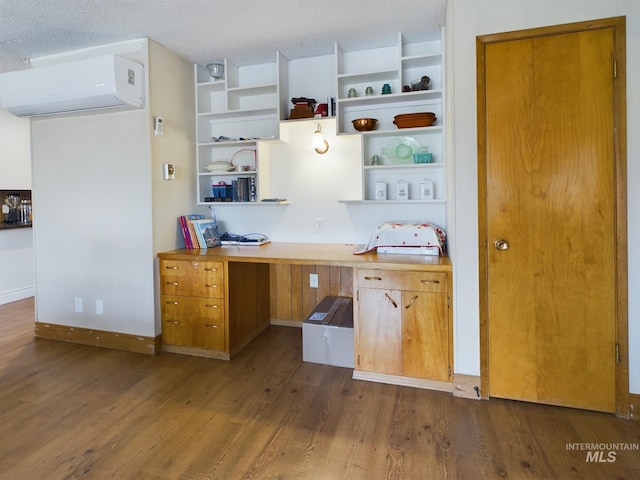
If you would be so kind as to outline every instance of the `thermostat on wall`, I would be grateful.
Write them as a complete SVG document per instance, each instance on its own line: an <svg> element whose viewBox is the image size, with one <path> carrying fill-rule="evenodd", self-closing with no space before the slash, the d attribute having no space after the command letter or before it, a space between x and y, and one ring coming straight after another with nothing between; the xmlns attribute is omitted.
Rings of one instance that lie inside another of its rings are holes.
<svg viewBox="0 0 640 480"><path fill-rule="evenodd" d="M160 117L154 117L154 135L158 136L162 136L163 134L163 119Z"/></svg>

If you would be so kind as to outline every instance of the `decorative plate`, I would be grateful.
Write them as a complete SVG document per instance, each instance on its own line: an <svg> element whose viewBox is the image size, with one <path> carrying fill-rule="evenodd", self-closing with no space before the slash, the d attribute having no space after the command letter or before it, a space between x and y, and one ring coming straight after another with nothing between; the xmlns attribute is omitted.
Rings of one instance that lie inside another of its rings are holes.
<svg viewBox="0 0 640 480"><path fill-rule="evenodd" d="M384 153L388 158L392 164L402 164L413 163L413 153L423 150L425 148L412 137L396 137L388 146L384 148Z"/></svg>

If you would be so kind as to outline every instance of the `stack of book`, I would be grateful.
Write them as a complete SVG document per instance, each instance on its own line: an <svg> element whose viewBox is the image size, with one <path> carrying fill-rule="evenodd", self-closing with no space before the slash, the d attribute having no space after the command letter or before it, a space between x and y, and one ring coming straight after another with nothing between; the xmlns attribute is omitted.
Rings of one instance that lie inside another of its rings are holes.
<svg viewBox="0 0 640 480"><path fill-rule="evenodd" d="M190 249L204 249L221 245L220 236L215 220L206 218L200 214L181 215L178 220L185 244L185 248Z"/></svg>
<svg viewBox="0 0 640 480"><path fill-rule="evenodd" d="M212 186L213 197L205 197L205 202L257 202L257 195L256 180L254 176L250 177L239 177L231 182L231 185L223 184L217 184Z"/></svg>

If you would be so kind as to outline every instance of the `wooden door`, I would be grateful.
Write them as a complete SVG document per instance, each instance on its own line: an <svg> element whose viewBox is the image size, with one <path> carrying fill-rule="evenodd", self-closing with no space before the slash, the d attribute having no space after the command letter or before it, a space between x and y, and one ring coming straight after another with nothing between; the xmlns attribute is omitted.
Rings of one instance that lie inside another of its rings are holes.
<svg viewBox="0 0 640 480"><path fill-rule="evenodd" d="M616 334L619 296L618 215L619 162L616 155L615 28L580 28L556 31L536 31L482 44L479 66L479 81L483 88L479 104L479 169L482 308L486 323L485 335L488 343L488 388L491 396L613 412L616 406Z"/></svg>
<svg viewBox="0 0 640 480"><path fill-rule="evenodd" d="M403 375L413 377L446 382L450 380L449 363L449 331L447 299L447 293L434 293L418 291L402 291L402 342L402 360Z"/></svg>
<svg viewBox="0 0 640 480"><path fill-rule="evenodd" d="M391 290L362 288L357 291L356 344L356 369L372 372L398 375L402 375L402 332L401 291Z"/></svg>

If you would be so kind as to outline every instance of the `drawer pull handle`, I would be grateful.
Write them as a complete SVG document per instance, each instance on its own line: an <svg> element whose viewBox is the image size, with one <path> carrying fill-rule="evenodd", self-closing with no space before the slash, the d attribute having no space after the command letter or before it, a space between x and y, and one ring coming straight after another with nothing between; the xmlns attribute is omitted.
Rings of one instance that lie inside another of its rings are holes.
<svg viewBox="0 0 640 480"><path fill-rule="evenodd" d="M218 268L205 268L205 271L214 271L214 272L218 271Z"/></svg>
<svg viewBox="0 0 640 480"><path fill-rule="evenodd" d="M386 293L385 292L385 296L388 301L396 308L398 307L396 302Z"/></svg>
<svg viewBox="0 0 640 480"><path fill-rule="evenodd" d="M381 277L377 276L365 276L364 279L367 280L372 280L381 281L382 279Z"/></svg>
<svg viewBox="0 0 640 480"><path fill-rule="evenodd" d="M215 309L219 308L219 305L215 304L205 304L205 307L209 308L213 308Z"/></svg>
<svg viewBox="0 0 640 480"><path fill-rule="evenodd" d="M426 284L438 284L441 282L438 280L421 280L421 283Z"/></svg>
<svg viewBox="0 0 640 480"><path fill-rule="evenodd" d="M180 284L177 282L164 282L168 285L172 285L177 286Z"/></svg>
<svg viewBox="0 0 640 480"><path fill-rule="evenodd" d="M418 298L418 297L416 294L405 307L407 309L411 307L415 302Z"/></svg>
<svg viewBox="0 0 640 480"><path fill-rule="evenodd" d="M166 321L166 323L168 323L176 325L180 323L179 321Z"/></svg>
<svg viewBox="0 0 640 480"><path fill-rule="evenodd" d="M165 266L165 269L169 269L176 270L180 268L177 266Z"/></svg>
<svg viewBox="0 0 640 480"><path fill-rule="evenodd" d="M213 328L217 329L218 327L218 325L210 324L205 324L205 327L208 328Z"/></svg>
<svg viewBox="0 0 640 480"><path fill-rule="evenodd" d="M177 301L166 301L166 304L171 305L177 305L180 303Z"/></svg>
<svg viewBox="0 0 640 480"><path fill-rule="evenodd" d="M216 284L205 284L204 286L208 288L218 288L218 285Z"/></svg>

